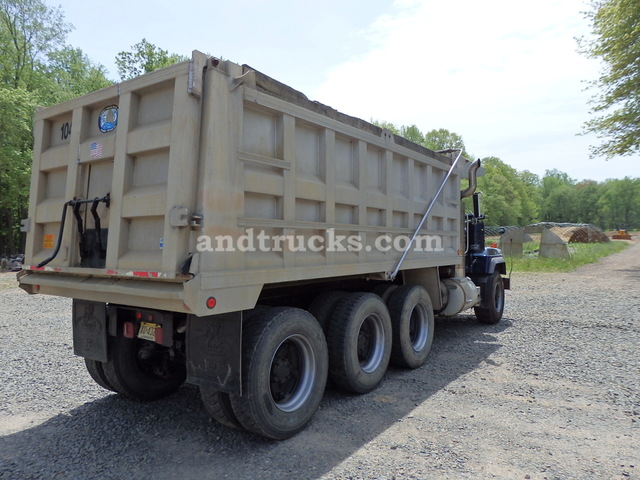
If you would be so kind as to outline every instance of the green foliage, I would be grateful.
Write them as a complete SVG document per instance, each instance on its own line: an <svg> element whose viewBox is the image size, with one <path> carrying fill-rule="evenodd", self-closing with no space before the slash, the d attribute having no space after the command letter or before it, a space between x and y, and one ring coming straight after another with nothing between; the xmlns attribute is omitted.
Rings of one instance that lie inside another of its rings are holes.
<svg viewBox="0 0 640 480"><path fill-rule="evenodd" d="M483 209L487 217L487 223L494 225L516 225L524 223L523 216L523 204L520 190L523 186L520 181L516 170L506 164L496 157L488 157L480 161L485 170L485 175L478 178L478 190L483 193L482 198Z"/></svg>
<svg viewBox="0 0 640 480"><path fill-rule="evenodd" d="M517 172L517 181L516 183L519 197L521 202L520 225L525 225L535 223L539 220L540 216L541 195L540 190L540 178L535 174L527 170L521 172Z"/></svg>
<svg viewBox="0 0 640 480"><path fill-rule="evenodd" d="M417 144L424 145L424 136L422 132L418 128L415 124L410 126L402 126L400 129L400 135L407 139L412 141Z"/></svg>
<svg viewBox="0 0 640 480"><path fill-rule="evenodd" d="M450 149L461 149L465 157L470 158L466 152L463 139L460 135L443 128L431 130L425 134L415 125L397 127L397 126L389 122L383 121L372 120L372 123L382 128L384 128L417 144L421 145L434 151L438 151Z"/></svg>
<svg viewBox="0 0 640 480"><path fill-rule="evenodd" d="M15 253L19 251L21 240L18 226L22 218L26 218L28 194L30 175L32 137L31 130L32 114L36 105L36 96L24 89L16 89L0 87L0 193L0 241L1 253Z"/></svg>
<svg viewBox="0 0 640 480"><path fill-rule="evenodd" d="M48 55L48 64L42 67L41 71L50 87L47 91L51 93L51 101L46 103L55 103L106 87L113 83L108 79L105 67L94 63L78 48L67 46Z"/></svg>
<svg viewBox="0 0 640 480"><path fill-rule="evenodd" d="M448 129L436 129L430 131L425 134L422 144L428 148L437 151L451 149L461 149L463 152L463 156L469 158L469 156L466 152L464 142L461 136L454 132L450 132Z"/></svg>
<svg viewBox="0 0 640 480"><path fill-rule="evenodd" d="M18 88L33 89L34 75L39 64L45 61L47 55L63 45L67 33L71 30L71 26L64 22L64 17L59 7L55 8L47 6L42 0L0 0L0 80L3 84Z"/></svg>
<svg viewBox="0 0 640 480"><path fill-rule="evenodd" d="M128 52L123 51L118 54L116 58L116 64L121 80L127 80L138 76L188 59L187 57L176 54L172 54L150 43L144 37L140 42L132 46L132 50Z"/></svg>
<svg viewBox="0 0 640 480"><path fill-rule="evenodd" d="M577 183L562 172L554 170L547 172L541 183L541 220L552 222L583 223L592 223L605 230L616 230L622 228L640 228L640 179L632 179L627 177L623 179L610 179L601 183L589 180Z"/></svg>
<svg viewBox="0 0 640 480"><path fill-rule="evenodd" d="M104 67L92 63L80 49L65 46L66 35L73 28L65 22L60 8L51 8L41 0L0 0L0 192L0 253L17 253L22 251L22 238L19 230L20 220L27 217L28 194L31 164L33 114L37 105L51 105L105 86L111 83L106 77Z"/></svg>
<svg viewBox="0 0 640 480"><path fill-rule="evenodd" d="M48 6L44 0L0 0L0 193L0 253L17 253L22 249L18 223L26 214L32 147L32 119L36 105L51 105L109 85L104 66L94 63L79 49L66 44L67 35L73 26L65 22L61 9ZM479 179L479 188L483 193L482 202L488 225L524 225L542 220L579 223L594 223L605 229L640 229L640 179L577 182L558 170L549 171L541 178L528 171L519 172L496 157L489 157L482 160L487 174ZM608 69L596 84L604 91L596 100L594 112L601 115L588 125L589 130L611 138L598 152L606 155L625 154L638 150L638 130L640 70L640 33L638 0L596 0L592 17L596 40L583 44L584 53L605 60ZM116 59L120 78L127 79L188 59L182 56L170 53L143 39L127 52L120 52ZM378 125L432 150L462 149L464 157L471 158L460 135L445 129L434 129L424 133L415 125L397 127L389 122L373 122Z"/></svg>
<svg viewBox="0 0 640 480"><path fill-rule="evenodd" d="M567 174L556 169L546 171L545 175L542 179L541 184L541 220L547 222L572 222L574 217L575 203L573 195L575 180L571 179Z"/></svg>
<svg viewBox="0 0 640 480"><path fill-rule="evenodd" d="M592 148L592 155L610 158L616 155L629 155L640 152L640 0L592 0L592 9L587 15L591 21L594 38L590 40L581 39L582 52L592 58L601 60L604 64L604 71L592 85L600 91L592 99L592 113L597 116L585 124L585 132L595 132L601 139L606 139L603 144Z"/></svg>
<svg viewBox="0 0 640 480"><path fill-rule="evenodd" d="M601 195L601 186L597 182L590 180L586 180L575 185L574 190L574 210L575 218L580 220L575 223L585 223L597 225L605 225L599 213L598 202Z"/></svg>
<svg viewBox="0 0 640 480"><path fill-rule="evenodd" d="M510 270L512 267L514 272L567 272L572 271L584 265L597 262L600 258L622 251L630 245L624 241L611 241L605 243L583 244L571 254L569 259L546 258L535 256L509 257L508 261Z"/></svg>
<svg viewBox="0 0 640 480"><path fill-rule="evenodd" d="M639 227L640 223L638 220L640 216L640 178L633 179L626 177L623 179L618 179L610 180L602 187L601 194L597 202L597 207L600 212L604 228L614 230L623 229L634 229Z"/></svg>
<svg viewBox="0 0 640 480"><path fill-rule="evenodd" d="M113 83L106 77L106 69L101 65L93 63L80 49L65 44L66 37L72 26L65 22L61 9L49 7L43 0L0 0L0 192L0 253L16 253L22 250L22 239L19 230L20 220L26 217L32 152L32 132L33 114L37 105L52 105L107 86ZM128 78L181 61L186 58L162 50L143 39L131 52L121 52L118 56L118 69L121 76Z"/></svg>
<svg viewBox="0 0 640 480"><path fill-rule="evenodd" d="M380 121L373 119L371 119L371 123L381 128L386 129L397 135L400 135L400 129L393 124L389 122L384 121Z"/></svg>
<svg viewBox="0 0 640 480"><path fill-rule="evenodd" d="M488 157L481 160L486 174L478 178L478 190L482 192L481 202L487 225L526 225L542 221L565 223L591 223L605 230L616 230L620 228L640 229L640 179L608 180L600 183L590 180L578 182L566 173L556 169L546 171L542 178L529 171L517 171L498 158ZM442 150L450 148L465 148L462 136L444 129L431 130L424 135L416 125L398 127L389 122L373 122L380 126L434 150Z"/></svg>

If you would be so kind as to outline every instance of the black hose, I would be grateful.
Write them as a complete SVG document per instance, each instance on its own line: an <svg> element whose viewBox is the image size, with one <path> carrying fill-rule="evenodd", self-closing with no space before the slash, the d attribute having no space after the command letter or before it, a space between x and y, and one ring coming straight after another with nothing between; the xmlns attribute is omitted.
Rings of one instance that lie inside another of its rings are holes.
<svg viewBox="0 0 640 480"><path fill-rule="evenodd" d="M67 208L75 202L73 201L69 201L64 204L61 220L60 228L59 232L56 246L54 251L51 256L38 264L36 268L40 268L46 265L50 262L56 257L59 252L61 246L62 240L65 224Z"/></svg>
<svg viewBox="0 0 640 480"><path fill-rule="evenodd" d="M91 211L95 220L98 234L98 243L101 249L102 248L100 235L101 231L100 221L96 211L98 203L104 202L109 209L110 203L110 194L108 193L102 198L96 198L92 200L70 200L64 204L63 209L59 233L57 243L53 253L50 257L38 264L36 268L40 268L46 265L54 259L55 259L59 252L61 245L64 231L67 209L70 205L74 207L74 214L77 220L79 233L82 238L84 231L82 223L82 219L79 212L80 205L92 203L92 207Z"/></svg>

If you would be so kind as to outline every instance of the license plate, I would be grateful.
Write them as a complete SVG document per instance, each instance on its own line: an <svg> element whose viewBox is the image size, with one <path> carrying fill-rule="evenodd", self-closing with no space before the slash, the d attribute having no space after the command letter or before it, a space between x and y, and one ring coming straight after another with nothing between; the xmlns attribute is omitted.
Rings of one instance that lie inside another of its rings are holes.
<svg viewBox="0 0 640 480"><path fill-rule="evenodd" d="M151 341L155 341L156 337L155 334L156 330L162 326L154 323L141 322L140 327L138 334L138 338Z"/></svg>

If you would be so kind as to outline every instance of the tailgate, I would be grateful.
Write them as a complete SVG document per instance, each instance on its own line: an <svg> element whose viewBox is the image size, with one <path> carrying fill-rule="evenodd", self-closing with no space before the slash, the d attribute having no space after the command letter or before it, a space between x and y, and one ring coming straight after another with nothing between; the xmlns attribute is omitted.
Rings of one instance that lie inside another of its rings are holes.
<svg viewBox="0 0 640 480"><path fill-rule="evenodd" d="M199 146L202 72L207 58L197 51L192 60L93 93L37 112L35 123L33 168L28 219L23 223L27 236L25 268L74 274L175 279L189 258L190 223L194 221L193 211L196 199L196 177Z"/></svg>

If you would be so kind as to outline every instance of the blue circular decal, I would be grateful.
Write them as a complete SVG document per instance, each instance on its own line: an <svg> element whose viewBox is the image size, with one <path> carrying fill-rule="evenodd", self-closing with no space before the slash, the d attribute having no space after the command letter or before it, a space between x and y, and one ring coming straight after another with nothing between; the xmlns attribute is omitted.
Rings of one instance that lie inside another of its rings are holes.
<svg viewBox="0 0 640 480"><path fill-rule="evenodd" d="M102 133L107 133L112 131L116 128L118 121L118 106L114 105L110 105L102 110L98 118L99 128Z"/></svg>

